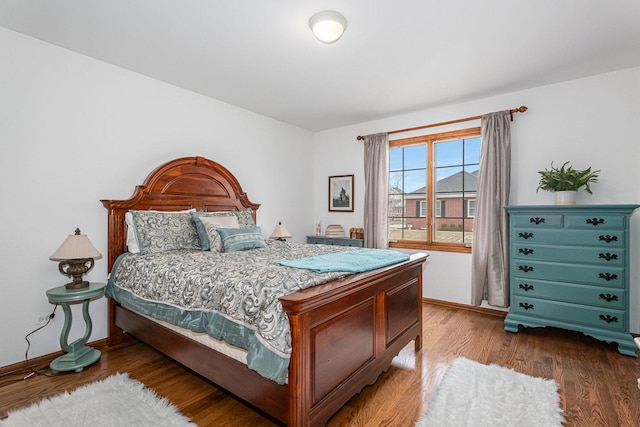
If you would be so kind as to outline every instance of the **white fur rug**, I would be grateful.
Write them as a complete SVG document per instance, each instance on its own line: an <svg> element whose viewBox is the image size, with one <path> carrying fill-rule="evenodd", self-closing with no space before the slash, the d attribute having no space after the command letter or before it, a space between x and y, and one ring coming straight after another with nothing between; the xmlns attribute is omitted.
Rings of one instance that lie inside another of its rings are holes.
<svg viewBox="0 0 640 427"><path fill-rule="evenodd" d="M453 362L429 407L416 424L419 427L483 427L513 426L524 427L550 427L561 426L564 421L563 412L560 407L560 400L557 383L553 380L533 377L496 365L487 366L464 358L457 358Z"/></svg>
<svg viewBox="0 0 640 427"><path fill-rule="evenodd" d="M147 388L141 383L132 379L126 374L116 374L103 380L82 386L70 393L66 392L39 402L27 408L10 411L6 419L0 421L1 427L76 426L103 427L112 426L167 426L195 426L190 420L178 412L176 408L166 399L159 398L154 391Z"/></svg>

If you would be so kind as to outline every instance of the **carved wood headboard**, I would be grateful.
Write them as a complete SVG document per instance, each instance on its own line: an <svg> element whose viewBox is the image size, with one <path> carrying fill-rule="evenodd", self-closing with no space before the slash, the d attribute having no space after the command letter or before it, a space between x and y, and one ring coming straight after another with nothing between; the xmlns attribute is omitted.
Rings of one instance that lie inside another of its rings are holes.
<svg viewBox="0 0 640 427"><path fill-rule="evenodd" d="M205 211L237 211L252 207L254 216L260 204L252 203L233 174L220 164L202 157L185 157L170 161L156 168L145 180L143 184L135 187L134 194L127 200L100 200L108 212L108 270L110 271L117 257L126 251L126 229L124 219L125 214L129 209L173 211L193 208Z"/></svg>

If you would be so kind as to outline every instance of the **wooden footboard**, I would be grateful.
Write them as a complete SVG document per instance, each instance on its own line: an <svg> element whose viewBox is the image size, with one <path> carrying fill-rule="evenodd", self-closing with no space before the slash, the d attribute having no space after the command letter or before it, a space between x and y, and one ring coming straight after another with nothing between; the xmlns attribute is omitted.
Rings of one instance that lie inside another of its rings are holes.
<svg viewBox="0 0 640 427"><path fill-rule="evenodd" d="M388 369L392 360L410 341L414 340L417 352L421 347L422 330L421 325L422 265L425 259L423 253L402 266L385 269L374 274L357 275L346 279L309 289L281 298L282 304L289 317L294 345L289 372L289 426L321 426L352 397L369 384L373 384L381 373Z"/></svg>

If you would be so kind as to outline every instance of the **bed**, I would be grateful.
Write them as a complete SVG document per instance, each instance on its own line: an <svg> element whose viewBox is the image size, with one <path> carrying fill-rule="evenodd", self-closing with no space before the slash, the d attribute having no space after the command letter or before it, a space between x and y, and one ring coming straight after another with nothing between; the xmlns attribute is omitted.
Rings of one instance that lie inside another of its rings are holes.
<svg viewBox="0 0 640 427"><path fill-rule="evenodd" d="M421 319L422 269L426 258L425 254L415 254L406 261L371 271L348 275L282 296L279 301L289 321L291 350L286 383L280 384L259 374L240 361L145 315L109 298L108 345L114 345L122 341L125 332L144 342L196 372L287 426L323 426L350 398L375 381L391 364L392 359L413 340L416 351L420 350L422 339ZM124 200L101 200L108 213L108 266L110 273L119 256L127 252L125 214L131 210L181 211L191 209L207 212L239 212L251 209L253 220L260 205L250 201L235 177L222 165L202 157L186 157L170 161L151 172L142 185L137 185L131 198Z"/></svg>

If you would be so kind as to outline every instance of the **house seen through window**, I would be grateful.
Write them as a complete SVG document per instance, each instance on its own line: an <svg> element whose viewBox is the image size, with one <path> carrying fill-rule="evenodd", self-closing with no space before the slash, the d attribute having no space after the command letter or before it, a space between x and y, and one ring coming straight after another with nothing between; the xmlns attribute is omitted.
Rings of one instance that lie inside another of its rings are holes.
<svg viewBox="0 0 640 427"><path fill-rule="evenodd" d="M472 233L475 214L480 151L480 127L390 141L389 156L389 176L388 235L391 247L443 250L469 252L473 239Z"/></svg>

